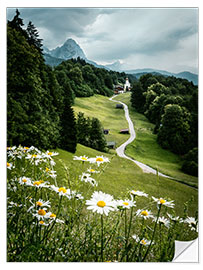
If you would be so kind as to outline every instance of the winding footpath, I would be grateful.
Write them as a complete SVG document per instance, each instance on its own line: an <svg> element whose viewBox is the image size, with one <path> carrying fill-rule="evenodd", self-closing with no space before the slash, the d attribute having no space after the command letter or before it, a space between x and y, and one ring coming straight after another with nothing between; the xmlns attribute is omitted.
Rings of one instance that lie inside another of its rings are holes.
<svg viewBox="0 0 203 270"><path fill-rule="evenodd" d="M126 155L125 154L125 150L126 146L132 142L136 137L136 133L135 132L133 123L129 115L129 113L128 106L124 103L120 101L114 100L113 99L118 95L115 95L108 99L110 100L121 104L124 106L125 117L129 125L130 138L127 141L117 148L116 149L118 156L128 159L132 161L142 169L144 173L148 173L157 174L157 171L149 166L142 163L131 158ZM170 178L172 178L168 176L159 172L158 171L159 176Z"/></svg>

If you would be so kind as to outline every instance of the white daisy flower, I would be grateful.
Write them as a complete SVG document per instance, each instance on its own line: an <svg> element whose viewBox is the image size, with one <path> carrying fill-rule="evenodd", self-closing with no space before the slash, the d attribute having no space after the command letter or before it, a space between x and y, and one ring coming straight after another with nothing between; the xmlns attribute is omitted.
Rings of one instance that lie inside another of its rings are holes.
<svg viewBox="0 0 203 270"><path fill-rule="evenodd" d="M37 180L39 181L35 181L32 183L34 187L35 186L37 188L44 188L42 187L47 188L49 187L49 182L46 181L45 183L43 180Z"/></svg>
<svg viewBox="0 0 203 270"><path fill-rule="evenodd" d="M52 178L56 178L57 176L56 171L50 169L46 167L45 171L48 176Z"/></svg>
<svg viewBox="0 0 203 270"><path fill-rule="evenodd" d="M151 241L144 238L140 241L140 244L144 246L149 246L151 242ZM153 242L152 243L153 245Z"/></svg>
<svg viewBox="0 0 203 270"><path fill-rule="evenodd" d="M170 219L171 220L175 222L177 222L177 221L181 223L182 222L183 222L182 218L178 217L180 216L175 216L177 217L170 215L168 212L167 214Z"/></svg>
<svg viewBox="0 0 203 270"><path fill-rule="evenodd" d="M30 154L28 153L26 157L25 158L25 159L29 159L31 163L36 165L37 166L42 160L42 156L41 155L37 153L38 154L34 153L36 154Z"/></svg>
<svg viewBox="0 0 203 270"><path fill-rule="evenodd" d="M80 193L76 193L75 195L74 193L74 197L78 200L83 200L84 198Z"/></svg>
<svg viewBox="0 0 203 270"><path fill-rule="evenodd" d="M20 207L24 205L16 203L15 203L12 201L8 202L8 205L9 203L8 208L16 207Z"/></svg>
<svg viewBox="0 0 203 270"><path fill-rule="evenodd" d="M89 161L88 157L84 155L85 156L79 156L81 157L75 156L74 156L73 160L77 160L85 162Z"/></svg>
<svg viewBox="0 0 203 270"><path fill-rule="evenodd" d="M100 171L97 171L91 168L90 167L87 171L92 174L96 173L100 173Z"/></svg>
<svg viewBox="0 0 203 270"><path fill-rule="evenodd" d="M93 210L91 211L96 212L103 215L104 213L107 217L110 211L114 211L116 206L116 204L114 200L113 201L113 196L104 193L100 191L99 192L95 191L92 196L90 200L86 200L86 205L88 205L87 209L89 210Z"/></svg>
<svg viewBox="0 0 203 270"><path fill-rule="evenodd" d="M11 169L15 168L12 163L7 162L7 169L11 170Z"/></svg>
<svg viewBox="0 0 203 270"><path fill-rule="evenodd" d="M51 223L46 223L42 220L40 220L38 224L41 226L49 226L50 224Z"/></svg>
<svg viewBox="0 0 203 270"><path fill-rule="evenodd" d="M80 179L80 180L84 182L89 183L93 186L97 186L98 185L95 179L91 178L91 175L87 173L82 173L82 175Z"/></svg>
<svg viewBox="0 0 203 270"><path fill-rule="evenodd" d="M198 228L197 224L198 226L198 221L194 219L196 218L193 217L187 217L183 222L188 224L191 229L192 230L196 230L194 231L198 232Z"/></svg>
<svg viewBox="0 0 203 270"><path fill-rule="evenodd" d="M31 179L24 176L22 177L20 177L19 180L19 184L22 185L33 186Z"/></svg>
<svg viewBox="0 0 203 270"><path fill-rule="evenodd" d="M48 212L47 214L46 207L45 209L41 209L34 211L36 212L31 215L35 216L38 220L41 220L42 218L42 220L50 218L50 214Z"/></svg>
<svg viewBox="0 0 203 270"><path fill-rule="evenodd" d="M7 147L7 151L12 151L16 149L16 146L12 146L14 147Z"/></svg>
<svg viewBox="0 0 203 270"><path fill-rule="evenodd" d="M125 209L129 209L134 206L136 206L135 202L131 200L125 199L127 200L117 200L116 202L117 206L122 208Z"/></svg>
<svg viewBox="0 0 203 270"><path fill-rule="evenodd" d="M148 197L148 194L145 193L141 191L134 190L133 189L130 193L135 196L139 196Z"/></svg>
<svg viewBox="0 0 203 270"><path fill-rule="evenodd" d="M72 199L71 198L72 191L69 189L64 188L66 187L57 187L53 185L51 185L50 188L54 191L60 195L58 196L64 196L68 198L68 199Z"/></svg>
<svg viewBox="0 0 203 270"><path fill-rule="evenodd" d="M145 218L143 219L153 218L154 217L151 212L151 211L140 209L138 209L136 213L137 216L140 217Z"/></svg>
<svg viewBox="0 0 203 270"><path fill-rule="evenodd" d="M65 223L63 220L57 219L56 218L56 223L63 224Z"/></svg>
<svg viewBox="0 0 203 270"><path fill-rule="evenodd" d="M50 159L54 156L58 155L60 153L47 151L41 155L43 156L41 157L45 157L49 159Z"/></svg>
<svg viewBox="0 0 203 270"><path fill-rule="evenodd" d="M29 200L32 205L28 210L28 212L32 211L30 210L36 207L35 206L42 208L45 207L51 207L50 202L48 201L44 201L41 199L40 199L35 203L32 202L32 199Z"/></svg>
<svg viewBox="0 0 203 270"><path fill-rule="evenodd" d="M97 163L98 166L101 166L99 165L106 162L110 162L108 158L103 156L96 156L96 158L89 158L89 162L92 163Z"/></svg>
<svg viewBox="0 0 203 270"><path fill-rule="evenodd" d="M56 216L57 215L51 212L48 212L47 214L47 218L48 216L51 220L51 222L56 221L54 222L59 223L63 224L64 222L64 221L57 218Z"/></svg>
<svg viewBox="0 0 203 270"><path fill-rule="evenodd" d="M164 225L168 228L170 227L170 222L167 218L163 217L159 217L157 222ZM156 221L156 218L154 218L154 221Z"/></svg>
<svg viewBox="0 0 203 270"><path fill-rule="evenodd" d="M132 237L137 243L140 242L140 237L136 235L132 235Z"/></svg>
<svg viewBox="0 0 203 270"><path fill-rule="evenodd" d="M152 196L152 199L157 203L157 207L159 207L161 205L165 205L167 207L174 208L174 203L173 202L175 201L168 201L162 198L159 198L159 199Z"/></svg>
<svg viewBox="0 0 203 270"><path fill-rule="evenodd" d="M52 168L56 165L56 163L52 158L50 161L50 166L51 164Z"/></svg>

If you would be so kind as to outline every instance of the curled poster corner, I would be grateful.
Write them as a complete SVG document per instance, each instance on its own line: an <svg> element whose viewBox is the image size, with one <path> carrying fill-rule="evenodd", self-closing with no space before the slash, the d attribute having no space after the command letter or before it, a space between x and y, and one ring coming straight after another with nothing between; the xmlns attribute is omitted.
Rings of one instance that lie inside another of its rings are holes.
<svg viewBox="0 0 203 270"><path fill-rule="evenodd" d="M198 262L198 237L197 239L190 241L176 241L175 239L175 253L174 257L172 261L175 262Z"/></svg>

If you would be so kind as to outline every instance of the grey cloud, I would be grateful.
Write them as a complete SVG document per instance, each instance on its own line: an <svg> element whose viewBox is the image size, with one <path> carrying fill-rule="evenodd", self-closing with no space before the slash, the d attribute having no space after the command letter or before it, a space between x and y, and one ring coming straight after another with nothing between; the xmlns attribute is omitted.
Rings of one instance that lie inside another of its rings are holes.
<svg viewBox="0 0 203 270"><path fill-rule="evenodd" d="M149 8L76 8L20 8L21 15L26 25L30 19L39 30L40 37L44 39L44 44L49 48L53 48L64 43L65 40L70 37L74 38L82 48L87 56L90 60L112 62L121 59L125 62L125 59L134 59L138 57L144 61L148 61L146 65L156 58L163 59L165 54L177 55L181 53L181 61L186 63L189 56L197 61L197 38L191 41L190 46L187 46L187 40L194 35L198 36L198 9L192 8L167 8L163 9ZM15 13L15 9L7 9L7 19L11 19ZM176 59L170 59L168 65L174 65Z"/></svg>

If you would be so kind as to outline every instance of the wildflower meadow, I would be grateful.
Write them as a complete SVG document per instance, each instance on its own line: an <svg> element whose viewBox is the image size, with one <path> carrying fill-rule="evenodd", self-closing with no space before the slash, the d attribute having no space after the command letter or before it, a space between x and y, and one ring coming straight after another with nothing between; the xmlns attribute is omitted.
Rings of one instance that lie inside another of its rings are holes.
<svg viewBox="0 0 203 270"><path fill-rule="evenodd" d="M197 214L193 217L189 216L187 211L188 201L184 206L183 216L177 216L175 210L175 201L171 198L157 198L143 190L135 190L126 189L125 196L115 198L112 194L107 194L97 188L101 175L112 162L107 157L101 156L92 157L82 156L73 156L75 175L70 174L70 168L63 164L65 179L58 178L54 158L58 152L41 151L35 147L12 146L7 148L7 261L12 262L163 262L172 261L174 254L174 240L195 239L198 234L198 225Z"/></svg>

